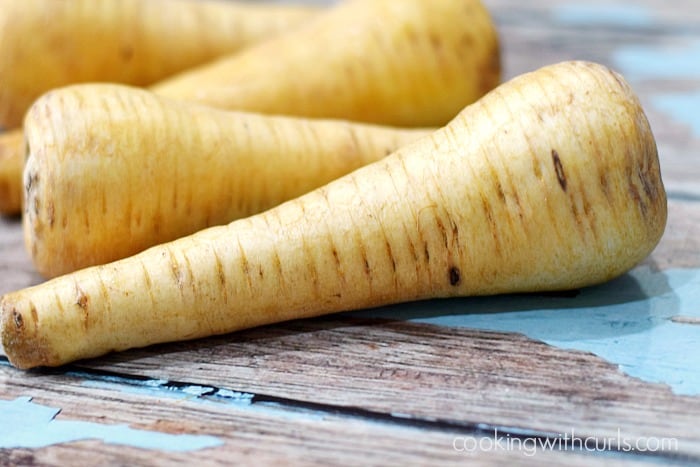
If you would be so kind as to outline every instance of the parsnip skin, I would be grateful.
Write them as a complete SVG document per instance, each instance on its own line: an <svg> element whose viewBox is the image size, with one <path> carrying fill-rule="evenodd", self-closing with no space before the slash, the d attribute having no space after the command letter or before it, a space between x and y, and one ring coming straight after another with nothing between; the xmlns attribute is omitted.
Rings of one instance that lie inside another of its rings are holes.
<svg viewBox="0 0 700 467"><path fill-rule="evenodd" d="M0 132L0 213L12 214L16 214L21 211L23 186L22 179L22 174L24 159L23 155L24 145L24 137L22 131L16 130L17 131Z"/></svg>
<svg viewBox="0 0 700 467"><path fill-rule="evenodd" d="M22 178L22 174L24 162L24 137L22 129L16 129L7 131L0 131L0 215L20 215L22 208L23 185Z"/></svg>
<svg viewBox="0 0 700 467"><path fill-rule="evenodd" d="M218 108L321 118L334 118L401 126L442 126L466 106L500 83L500 53L497 31L486 10L479 0L346 0L291 31L253 46L247 50L156 84L149 89L166 97L204 104ZM13 214L20 212L20 204L7 201L0 213Z"/></svg>
<svg viewBox="0 0 700 467"><path fill-rule="evenodd" d="M238 51L254 42L296 26L314 15L319 10L314 7L207 0L0 0L0 123L0 127L11 128L20 124L25 112L33 101L48 90L73 83L93 81L108 81L139 85L147 85L165 77L224 55Z"/></svg>
<svg viewBox="0 0 700 467"><path fill-rule="evenodd" d="M23 218L26 244L37 270L47 278L130 256L151 246L260 212L316 188L357 168L385 157L399 147L431 133L428 129L398 129L344 121L318 120L223 111L159 97L145 90L116 85L96 84L71 86L50 92L38 100L26 115L25 128L29 151L25 172L27 210Z"/></svg>
<svg viewBox="0 0 700 467"><path fill-rule="evenodd" d="M479 0L346 0L292 31L252 46L240 53L183 73L154 85L153 90L158 94L223 108L314 117L336 118L402 126L443 126L466 106L500 83L500 53L497 32L487 10Z"/></svg>
<svg viewBox="0 0 700 467"><path fill-rule="evenodd" d="M575 288L606 281L628 270L652 251L663 233L666 219L666 201L654 138L638 100L620 76L599 65L569 61L518 77L468 107L443 129L327 185L263 213L150 249L134 257L70 274L35 287L6 295L0 303L3 347L12 364L23 368L58 365L108 352L168 341L197 338L289 319L426 298Z"/></svg>

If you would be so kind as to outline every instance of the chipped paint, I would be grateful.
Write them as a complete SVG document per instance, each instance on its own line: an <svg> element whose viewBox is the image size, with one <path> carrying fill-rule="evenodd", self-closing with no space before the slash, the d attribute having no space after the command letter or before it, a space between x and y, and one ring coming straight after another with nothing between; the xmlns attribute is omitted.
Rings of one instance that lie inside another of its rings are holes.
<svg viewBox="0 0 700 467"><path fill-rule="evenodd" d="M205 402L211 402L231 404L239 406L251 406L254 394L234 391L229 389L182 383L175 383L160 379L138 379L117 375L99 375L88 372L69 372L65 375L82 379L81 386L108 390L159 398Z"/></svg>
<svg viewBox="0 0 700 467"><path fill-rule="evenodd" d="M261 400L257 398L255 394L237 391L226 388L200 385L156 379L131 378L124 375L102 375L89 372L78 372L70 371L64 375L79 378L82 386L92 388L161 399L170 399L207 404L214 404L230 406L254 412L270 414L279 418L294 420L302 418L308 420L320 420L324 418L324 413L288 405L281 399L275 401L266 397Z"/></svg>
<svg viewBox="0 0 700 467"><path fill-rule="evenodd" d="M135 429L123 424L114 425L72 420L57 420L60 409L33 403L30 397L22 397L9 401L0 400L0 419L3 423L3 428L0 432L0 448L39 448L61 443L85 440L99 440L105 443L131 446L136 448L182 452L198 450L222 445L223 441L214 436L181 434L171 434L145 430Z"/></svg>

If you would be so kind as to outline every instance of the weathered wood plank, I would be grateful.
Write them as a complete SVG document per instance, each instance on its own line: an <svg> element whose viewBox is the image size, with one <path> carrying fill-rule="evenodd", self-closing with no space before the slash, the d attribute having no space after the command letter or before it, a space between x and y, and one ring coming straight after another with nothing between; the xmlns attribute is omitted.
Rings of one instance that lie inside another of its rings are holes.
<svg viewBox="0 0 700 467"><path fill-rule="evenodd" d="M472 449L473 443L464 444L464 439L480 439L491 435L456 429L427 429L422 426L411 426L400 421L292 409L280 405L254 401L250 404L227 401L214 395L200 397L152 387L144 394L143 388L124 382L85 380L79 375L24 373L0 364L0 401L31 394L35 404L62 408L55 422L81 421L107 425L127 424L136 429L176 434L205 434L221 441L221 445L185 452L173 452L174 445L157 451L121 444L91 440L76 441L35 449L0 449L0 465L171 465L176 462L191 465L361 465L431 465L487 465L516 462L520 465L587 465L601 453L586 451L540 449L535 457L532 450L510 448L506 443L499 450L494 443L481 443L486 449ZM601 458L614 465L641 465L646 458L629 452ZM14 426L3 426L3 430L12 430Z"/></svg>
<svg viewBox="0 0 700 467"><path fill-rule="evenodd" d="M697 428L697 416L700 412L700 398L676 396L665 386L646 383L623 375L612 365L590 354L562 350L532 341L520 335L446 328L400 322L358 321L350 319L319 319L257 329L230 336L127 352L84 364L80 366L123 374L133 374L205 385L220 385L233 390L348 408L357 407L378 412L402 414L424 420L435 420L460 426L478 422L561 434L575 428L576 432L612 436L618 433L634 438L661 436L678 439L683 452L700 456L700 432Z"/></svg>
<svg viewBox="0 0 700 467"><path fill-rule="evenodd" d="M22 236L22 232L20 219L0 216L0 295L15 290L39 283L43 280L35 270L27 253L24 248Z"/></svg>

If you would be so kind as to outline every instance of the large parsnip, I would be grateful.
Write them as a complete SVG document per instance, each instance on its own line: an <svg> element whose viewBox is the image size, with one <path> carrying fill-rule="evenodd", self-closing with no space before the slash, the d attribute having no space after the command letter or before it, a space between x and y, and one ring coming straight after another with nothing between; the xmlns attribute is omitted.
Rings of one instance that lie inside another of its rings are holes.
<svg viewBox="0 0 700 467"><path fill-rule="evenodd" d="M497 32L487 10L479 0L345 0L289 32L254 45L240 53L182 73L155 85L152 89L163 96L188 100L223 108L314 117L328 117L402 126L443 126L466 106L500 83L500 56Z"/></svg>
<svg viewBox="0 0 700 467"><path fill-rule="evenodd" d="M662 235L666 219L666 201L654 137L639 102L622 77L601 66L577 61L551 66L510 81L467 108L446 127L340 179L261 214L192 235L111 264L86 269L1 298L2 345L15 366L59 365L77 359L160 342L196 338L294 318L426 298L577 288L608 280L626 271L650 253Z"/></svg>
<svg viewBox="0 0 700 467"><path fill-rule="evenodd" d="M314 14L318 9L309 6L211 0L0 0L0 127L11 128L20 124L24 114L34 100L48 90L69 84L91 81L108 81L140 85L147 85L165 77L226 54L230 54L264 38L294 27Z"/></svg>
<svg viewBox="0 0 700 467"><path fill-rule="evenodd" d="M50 277L129 256L148 247L259 212L318 187L361 166L385 157L399 147L429 134L430 130L394 128L341 121L296 118L216 110L206 107L163 98L145 90L116 85L96 84L66 87L46 94L33 105L24 121L29 151L25 174L27 204L23 218L27 248L39 272Z"/></svg>

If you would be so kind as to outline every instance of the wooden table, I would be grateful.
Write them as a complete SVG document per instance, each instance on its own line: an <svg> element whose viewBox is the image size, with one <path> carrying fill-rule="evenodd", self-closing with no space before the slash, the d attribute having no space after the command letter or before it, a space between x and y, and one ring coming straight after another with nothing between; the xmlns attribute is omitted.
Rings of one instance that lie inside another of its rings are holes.
<svg viewBox="0 0 700 467"><path fill-rule="evenodd" d="M668 229L655 252L631 272L607 284L566 294L510 296L417 303L272 326L226 336L126 352L53 370L19 371L0 358L0 465L163 464L179 461L194 465L224 463L269 464L452 465L506 463L588 465L603 464L700 463L700 116L700 7L695 0L538 1L487 0L502 35L506 78L566 58L587 59L607 64L623 73L639 93L657 138L668 196ZM22 248L19 219L0 219L0 293L40 282Z"/></svg>

